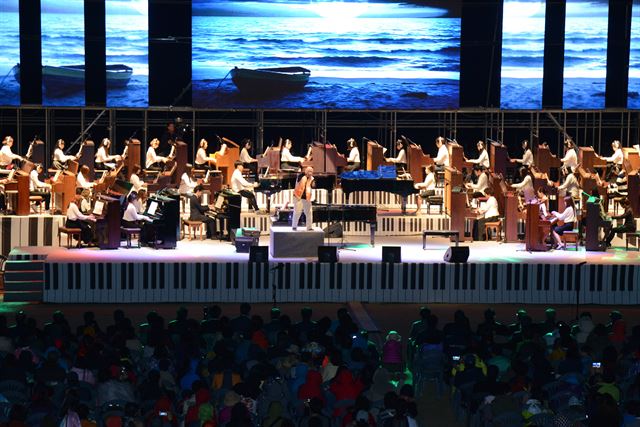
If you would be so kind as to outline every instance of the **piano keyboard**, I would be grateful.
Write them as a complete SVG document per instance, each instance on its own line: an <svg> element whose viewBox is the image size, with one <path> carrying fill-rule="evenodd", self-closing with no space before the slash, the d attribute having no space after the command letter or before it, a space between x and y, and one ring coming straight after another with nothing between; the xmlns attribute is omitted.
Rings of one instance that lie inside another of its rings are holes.
<svg viewBox="0 0 640 427"><path fill-rule="evenodd" d="M60 215L52 216L37 215L27 216L22 216L8 215L6 216L0 216L0 253L6 257L14 247L29 246L58 246L58 240L57 238L58 228L64 224L65 216ZM66 242L66 237L64 237L63 244Z"/></svg>
<svg viewBox="0 0 640 427"><path fill-rule="evenodd" d="M90 303L193 302L271 302L274 294L278 302L342 302L347 301L433 303L492 303L574 304L576 300L577 286L581 283L580 304L639 304L640 266L591 264L581 267L570 264L447 264L443 263L431 264L340 263L334 264L306 263L268 263L263 264L241 263L45 263L44 302Z"/></svg>

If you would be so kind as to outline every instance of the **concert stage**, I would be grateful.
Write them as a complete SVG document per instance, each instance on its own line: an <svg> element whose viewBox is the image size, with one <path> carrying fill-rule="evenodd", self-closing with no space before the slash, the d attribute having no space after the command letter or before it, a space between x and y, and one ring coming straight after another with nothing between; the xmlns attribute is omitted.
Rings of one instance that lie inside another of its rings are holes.
<svg viewBox="0 0 640 427"><path fill-rule="evenodd" d="M427 239L426 251L422 249L422 236L413 235L391 237L379 236L373 248L365 236L346 236L346 248L339 250L339 262L335 264L316 263L314 259L270 259L268 264L248 263L248 253L235 253L235 247L228 242L208 241L180 241L176 250L155 250L148 248L119 249L108 251L91 248L69 249L54 247L21 247L11 251L7 267L5 300L31 299L57 303L200 302L271 302L274 298L279 302L335 302L354 301L430 303L512 303L567 304L575 303L579 285L580 304L638 304L640 300L640 252L616 248L606 252L585 252L584 249L533 253L526 252L522 243L471 242L468 263L453 264L443 263L443 255L451 243L443 238ZM402 246L402 264L389 264L381 262L382 246ZM32 267L23 282L20 278L20 264L10 265L17 260ZM327 245L341 245L340 239L325 239ZM259 244L268 246L269 236L262 236Z"/></svg>

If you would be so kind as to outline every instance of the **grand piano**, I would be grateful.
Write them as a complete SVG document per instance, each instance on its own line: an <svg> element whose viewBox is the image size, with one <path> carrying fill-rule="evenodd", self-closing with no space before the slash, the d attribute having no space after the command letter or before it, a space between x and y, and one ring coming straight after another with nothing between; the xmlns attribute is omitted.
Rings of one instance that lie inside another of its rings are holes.
<svg viewBox="0 0 640 427"><path fill-rule="evenodd" d="M180 236L179 196L177 191L164 194L155 194L149 197L147 201L147 206L144 214L151 218L152 222L144 222L141 239L144 243L157 249L174 249Z"/></svg>
<svg viewBox="0 0 640 427"><path fill-rule="evenodd" d="M413 180L405 180L382 178L371 179L353 178L347 178L341 177L341 187L348 200L351 193L358 191L380 191L387 192L401 196L402 200L401 206L403 215L406 211L407 197L412 194L417 194L419 190L415 189Z"/></svg>
<svg viewBox="0 0 640 427"><path fill-rule="evenodd" d="M270 212L270 196L284 190L294 189L298 177L298 173L292 172L281 172L259 177L259 185L254 191L262 193L267 196L267 211ZM331 203L333 189L336 187L336 180L337 178L335 174L328 174L322 175L314 173L315 189L322 189L327 190L328 200Z"/></svg>
<svg viewBox="0 0 640 427"><path fill-rule="evenodd" d="M302 162L302 167L312 166L314 170L314 174L337 174L339 171L347 166L347 161L344 155L337 152L337 148L335 146L315 142L311 147L311 160Z"/></svg>

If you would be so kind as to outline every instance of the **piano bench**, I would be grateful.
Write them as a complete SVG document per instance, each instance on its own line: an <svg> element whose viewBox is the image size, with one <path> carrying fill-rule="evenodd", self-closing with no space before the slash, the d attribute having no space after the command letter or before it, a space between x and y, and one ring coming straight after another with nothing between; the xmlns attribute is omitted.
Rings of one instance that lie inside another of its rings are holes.
<svg viewBox="0 0 640 427"><path fill-rule="evenodd" d="M427 213L430 214L431 205L435 205L439 207L439 212L441 215L443 208L443 197L439 196L429 196L426 198L427 208Z"/></svg>
<svg viewBox="0 0 640 427"><path fill-rule="evenodd" d="M502 233L502 221L500 218L500 220L493 222L488 222L484 224L484 232L487 241L491 240L489 232L493 231L495 235L495 240L498 241L501 239Z"/></svg>
<svg viewBox="0 0 640 427"><path fill-rule="evenodd" d="M629 250L629 246L633 238L634 239L635 237L635 245L637 250L640 250L640 231L637 231L633 232L629 232L625 233L626 247L627 252Z"/></svg>
<svg viewBox="0 0 640 427"><path fill-rule="evenodd" d="M576 250L578 250L579 242L579 234L577 230L573 230L571 231L565 231L562 236L560 236L565 245L569 243L574 243L575 245Z"/></svg>
<svg viewBox="0 0 640 427"><path fill-rule="evenodd" d="M133 236L137 236L138 238L137 245L139 249L140 247L140 237L141 229L139 228L134 228L120 227L121 234L124 234L127 243L126 248L131 248L131 240Z"/></svg>
<svg viewBox="0 0 640 427"><path fill-rule="evenodd" d="M44 200L42 196L30 196L29 199L30 204L37 204L38 206L38 210L37 212L34 208L34 213L38 213L42 214L44 211L44 204L43 200Z"/></svg>
<svg viewBox="0 0 640 427"><path fill-rule="evenodd" d="M198 230L200 234L200 240L204 240L203 231L203 222L201 221L187 220L183 220L183 230L185 226L187 229L183 236L187 237L189 234L189 239L192 240L197 236Z"/></svg>
<svg viewBox="0 0 640 427"><path fill-rule="evenodd" d="M61 246L61 236L64 232L67 236L67 243L66 248L71 249L72 248L73 238L75 237L78 241L78 247L82 246L81 245L81 228L76 228L58 227L58 246Z"/></svg>
<svg viewBox="0 0 640 427"><path fill-rule="evenodd" d="M455 238L455 246L459 246L459 231L455 230L425 230L422 232L422 236L423 250L427 249L426 248L426 240L427 236Z"/></svg>

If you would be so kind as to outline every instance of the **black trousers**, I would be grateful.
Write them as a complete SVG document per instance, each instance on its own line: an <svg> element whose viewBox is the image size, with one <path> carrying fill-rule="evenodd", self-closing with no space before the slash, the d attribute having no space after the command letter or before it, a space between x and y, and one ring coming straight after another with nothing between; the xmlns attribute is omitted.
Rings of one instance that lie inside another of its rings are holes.
<svg viewBox="0 0 640 427"><path fill-rule="evenodd" d="M623 226L612 227L609 231L606 240L607 245L610 245L613 239L617 233L623 233L635 231L632 227L621 225Z"/></svg>
<svg viewBox="0 0 640 427"><path fill-rule="evenodd" d="M499 217L495 216L494 217L475 219L473 225L473 237L475 241L487 240L484 234L484 227L486 223L498 221Z"/></svg>
<svg viewBox="0 0 640 427"><path fill-rule="evenodd" d="M247 198L249 205L250 208L255 210L259 210L257 203L255 194L251 191L243 189L239 193L241 196Z"/></svg>
<svg viewBox="0 0 640 427"><path fill-rule="evenodd" d="M215 235L216 237L217 232L216 219L213 218L205 215L203 219L202 217L202 221L205 225L206 229L206 237L209 239L214 238Z"/></svg>
<svg viewBox="0 0 640 427"><path fill-rule="evenodd" d="M65 226L68 228L77 228L81 229L81 241L85 243L90 243L93 239L93 231L91 227L87 222L79 220L73 220L67 219Z"/></svg>
<svg viewBox="0 0 640 427"><path fill-rule="evenodd" d="M37 191L30 191L30 195L33 196L40 196L43 198L45 205L45 210L49 210L50 201L51 197L51 193L47 192Z"/></svg>

